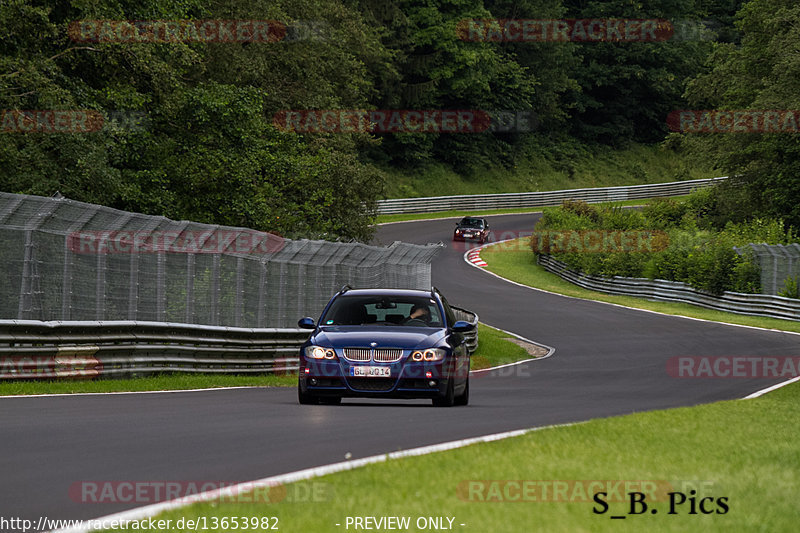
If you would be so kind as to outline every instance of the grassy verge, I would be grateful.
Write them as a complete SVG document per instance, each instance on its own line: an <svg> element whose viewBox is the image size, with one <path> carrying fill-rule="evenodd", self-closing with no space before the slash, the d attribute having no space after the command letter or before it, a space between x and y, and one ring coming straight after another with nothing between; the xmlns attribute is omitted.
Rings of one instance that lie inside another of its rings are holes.
<svg viewBox="0 0 800 533"><path fill-rule="evenodd" d="M667 531L794 531L800 515L795 497L800 491L800 425L792 423L800 397L800 384L794 384L757 399L722 402L701 406L635 414L531 432L523 436L419 457L398 459L287 486L269 494L298 495L302 497L275 498L264 503L203 503L162 514L157 518L175 522L181 519L220 520L225 517L276 517L280 531L346 532L347 517L410 517L411 525L406 531L418 531L417 517L451 517L455 531L519 532L524 531L571 532ZM630 515L626 492L643 490L650 510L640 515ZM589 482L600 479L608 492L608 511L602 515L592 512L603 508L592 499L597 489ZM525 480L533 490L524 493L492 480ZM683 492L687 500L671 514L668 492ZM704 506L711 514L700 513L699 500L711 497ZM692 515L690 497L699 505ZM623 521L609 516L627 516ZM723 497L727 510L718 503Z"/></svg>
<svg viewBox="0 0 800 533"><path fill-rule="evenodd" d="M432 213L413 213L386 215L379 215L376 219L376 224L399 222L430 219L453 218L467 216L485 216L505 214L540 212L545 206L534 206L525 208L487 210L483 211L477 210L468 211L455 210ZM614 202L604 202L603 205L619 206L624 207L647 205L652 199L639 199ZM688 195L670 197L678 201L687 198Z"/></svg>
<svg viewBox="0 0 800 533"><path fill-rule="evenodd" d="M511 338L508 334L484 324L479 324L479 344L478 348L471 358L471 370L477 370L497 366L531 358L532 357L525 348L511 342L507 339Z"/></svg>
<svg viewBox="0 0 800 533"><path fill-rule="evenodd" d="M520 239L515 241L485 248L481 253L481 257L488 263L488 270L503 277L522 284L556 293L579 298L613 303L635 308L655 311L668 314L679 315L715 321L787 331L800 332L800 322L763 317L749 316L708 309L688 304L650 301L634 297L611 295L578 287L547 271L534 261L534 257L527 245L527 239Z"/></svg>
<svg viewBox="0 0 800 533"><path fill-rule="evenodd" d="M155 376L123 379L40 381L0 381L0 396L11 395L90 393L181 390L244 386L267 387L292 387L297 385L297 373L282 375L245 375L169 373ZM508 335L496 329L479 323L479 346L472 359L472 369L487 368L530 358L527 350L507 340Z"/></svg>
<svg viewBox="0 0 800 533"><path fill-rule="evenodd" d="M243 375L167 373L154 376L123 379L78 380L44 381L16 381L0 382L0 395L56 394L121 392L140 391L158 391L246 386L287 386L296 385L297 375L293 374L277 376L271 375Z"/></svg>
<svg viewBox="0 0 800 533"><path fill-rule="evenodd" d="M712 168L702 168L702 163L659 145L632 145L626 149L612 150L604 146L591 147L584 145L556 144L545 148L539 147L525 159L521 158L516 166L511 168L497 167L477 169L467 174L460 174L444 165L434 164L412 169L383 168L388 177L386 196L392 198L439 196L457 194L478 194L554 190L653 183L702 178L716 177Z"/></svg>

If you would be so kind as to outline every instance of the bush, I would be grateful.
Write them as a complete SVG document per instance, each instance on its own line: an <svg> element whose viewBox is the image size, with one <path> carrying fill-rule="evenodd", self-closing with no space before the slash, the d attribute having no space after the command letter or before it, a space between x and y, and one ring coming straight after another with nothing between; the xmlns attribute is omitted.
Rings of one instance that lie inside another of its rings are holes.
<svg viewBox="0 0 800 533"><path fill-rule="evenodd" d="M800 299L800 284L797 282L800 276L792 278L793 277L787 277L784 282L784 289L778 292L779 296L781 296L789 298Z"/></svg>
<svg viewBox="0 0 800 533"><path fill-rule="evenodd" d="M679 225L689 209L687 204L678 202L670 198L657 198L652 200L650 204L644 207L641 212L644 217L653 224L653 228L663 229Z"/></svg>
<svg viewBox="0 0 800 533"><path fill-rule="evenodd" d="M641 210L634 210L611 206L594 207L579 201L565 202L561 207L547 210L536 229L561 230L601 229L606 230L658 230L666 232L669 238L667 249L658 252L608 253L558 253L553 256L575 269L591 275L637 277L684 282L698 289L719 295L726 291L749 293L760 293L760 269L751 250L739 255L734 248L752 243L785 244L796 239L797 235L777 219L757 218L741 222L728 222L719 229L709 221L715 216L716 198L708 189L694 192L684 204L668 198L654 200L652 204Z"/></svg>
<svg viewBox="0 0 800 533"><path fill-rule="evenodd" d="M582 215L570 209L564 209L563 206L556 208L546 208L543 213L542 217L535 227L539 229L593 229L597 227L597 221L591 217Z"/></svg>
<svg viewBox="0 0 800 533"><path fill-rule="evenodd" d="M594 222L600 221L600 215L595 207L582 200L572 200L568 199L563 201L561 207L564 211L572 213L580 217L586 218Z"/></svg>

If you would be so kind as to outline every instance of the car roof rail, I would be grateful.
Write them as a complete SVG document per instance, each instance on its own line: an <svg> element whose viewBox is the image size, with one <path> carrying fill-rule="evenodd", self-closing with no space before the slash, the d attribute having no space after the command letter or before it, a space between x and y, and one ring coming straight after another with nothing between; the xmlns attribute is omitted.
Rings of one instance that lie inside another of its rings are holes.
<svg viewBox="0 0 800 533"><path fill-rule="evenodd" d="M341 294L353 289L349 284L346 284L340 289L339 293Z"/></svg>
<svg viewBox="0 0 800 533"><path fill-rule="evenodd" d="M438 291L438 289L434 286L432 284L430 292L432 297L435 299L435 296Z"/></svg>

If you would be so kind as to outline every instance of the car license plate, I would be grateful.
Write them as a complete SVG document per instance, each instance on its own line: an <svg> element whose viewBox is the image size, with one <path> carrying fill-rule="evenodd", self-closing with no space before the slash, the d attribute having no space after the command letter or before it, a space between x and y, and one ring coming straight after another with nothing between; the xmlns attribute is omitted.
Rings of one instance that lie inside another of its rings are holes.
<svg viewBox="0 0 800 533"><path fill-rule="evenodd" d="M373 366L354 366L350 368L350 375L354 377L391 377L391 367Z"/></svg>

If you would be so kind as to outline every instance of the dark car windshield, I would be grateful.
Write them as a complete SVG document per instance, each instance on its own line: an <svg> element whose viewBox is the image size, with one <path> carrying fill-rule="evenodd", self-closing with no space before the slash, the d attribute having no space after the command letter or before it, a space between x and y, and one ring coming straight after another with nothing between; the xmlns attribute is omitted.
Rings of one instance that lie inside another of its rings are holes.
<svg viewBox="0 0 800 533"><path fill-rule="evenodd" d="M394 295L378 295L368 296L344 294L336 298L319 324L323 326L338 325L405 325L419 327L443 327L443 322L436 301L429 297L425 297ZM418 316L412 317L412 313Z"/></svg>
<svg viewBox="0 0 800 533"><path fill-rule="evenodd" d="M463 227L478 228L483 228L484 224L483 220L478 218L464 218L460 221L459 225Z"/></svg>

